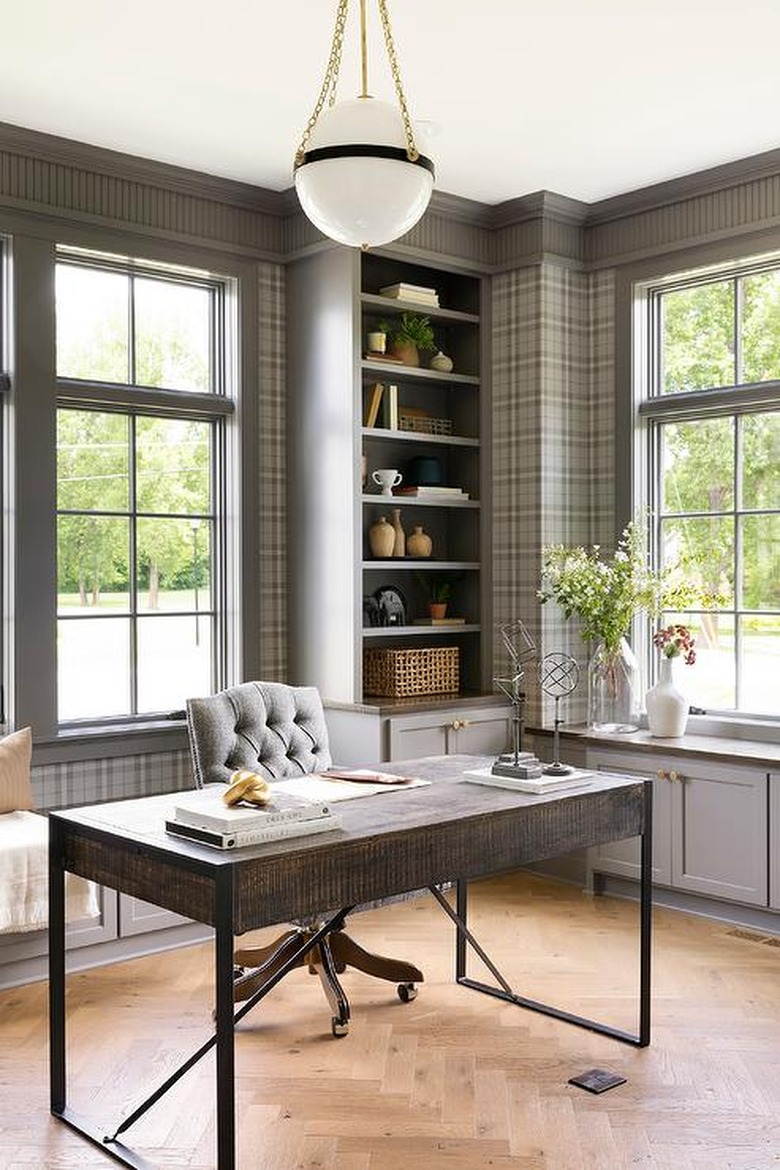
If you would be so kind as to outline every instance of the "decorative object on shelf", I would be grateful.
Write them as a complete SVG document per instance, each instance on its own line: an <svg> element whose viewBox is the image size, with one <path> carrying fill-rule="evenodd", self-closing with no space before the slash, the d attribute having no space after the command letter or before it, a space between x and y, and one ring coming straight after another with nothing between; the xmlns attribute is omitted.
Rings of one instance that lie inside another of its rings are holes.
<svg viewBox="0 0 780 1170"><path fill-rule="evenodd" d="M560 728L562 721L559 714L560 699L571 694L577 686L579 679L579 669L575 659L571 655L561 652L550 652L543 657L539 664L538 671L539 683L544 693L553 698L555 703L553 749L553 761L542 767L543 774L553 776L564 776L574 772L573 768L560 762Z"/></svg>
<svg viewBox="0 0 780 1170"><path fill-rule="evenodd" d="M543 549L542 584L538 596L542 604L552 599L558 603L567 619L574 614L580 619L582 637L595 644L588 668L588 722L591 727L614 732L629 732L637 729L636 715L639 706L637 663L626 641L632 620L640 612L657 613L664 609L678 609L690 602L695 590L682 580L677 565L654 571L648 567L643 532L633 521L625 527L611 560L603 558L600 548L553 546Z"/></svg>
<svg viewBox="0 0 780 1170"><path fill-rule="evenodd" d="M411 458L406 465L404 479L405 483L411 487L416 486L441 486L444 482L442 463L437 457L428 455L421 455Z"/></svg>
<svg viewBox="0 0 780 1170"><path fill-rule="evenodd" d="M396 586L381 586L373 595L377 605L378 619L377 624L381 627L401 627L407 625L407 606L404 596Z"/></svg>
<svg viewBox="0 0 780 1170"><path fill-rule="evenodd" d="M452 595L452 587L460 578L460 574L431 572L425 571L416 574L417 579L428 599L429 616L433 619L441 619L446 616L447 606Z"/></svg>
<svg viewBox="0 0 780 1170"><path fill-rule="evenodd" d="M451 435L453 431L452 419L433 417L425 411L405 406L399 408L399 430L427 434Z"/></svg>
<svg viewBox="0 0 780 1170"><path fill-rule="evenodd" d="M400 649L366 648L364 652L364 690L366 694L396 698L427 694L456 694L459 688L460 664L459 647L428 647L419 649Z"/></svg>
<svg viewBox="0 0 780 1170"><path fill-rule="evenodd" d="M426 558L431 556L432 550L432 538L426 533L421 525L415 525L412 532L407 539L406 544L406 552L409 557L420 558Z"/></svg>
<svg viewBox="0 0 780 1170"><path fill-rule="evenodd" d="M400 472L396 469L377 469L372 474L372 480L381 487L381 494L384 496L392 496L392 488L397 486L401 483L403 478Z"/></svg>
<svg viewBox="0 0 780 1170"><path fill-rule="evenodd" d="M512 704L513 748L511 753L501 754L490 771L498 770L497 774L526 775L526 765L533 761L521 759L524 755L530 757L531 753L522 753L522 734L525 698L524 684L526 664L536 658L536 644L525 624L520 620L499 626L499 632L508 656L510 671L509 676L496 676L493 680L495 686L505 694ZM505 774L503 769L515 769Z"/></svg>
<svg viewBox="0 0 780 1170"><path fill-rule="evenodd" d="M372 556L383 559L392 558L395 542L395 532L392 525L388 522L385 516L381 516L378 520L371 525L368 531L369 545Z"/></svg>
<svg viewBox="0 0 780 1170"><path fill-rule="evenodd" d="M431 369L438 372L449 373L453 371L453 363L452 359L439 350L430 360L429 365Z"/></svg>
<svg viewBox="0 0 780 1170"><path fill-rule="evenodd" d="M305 129L294 160L295 187L305 214L323 234L345 245L365 247L388 243L409 231L422 216L431 197L435 171L433 161L419 152L401 81L386 0L377 0L388 60L396 94L397 106L371 98L368 92L366 9L365 0L360 0L362 94L355 100L335 103L336 91L350 0L339 0L329 59L319 97Z"/></svg>
<svg viewBox="0 0 780 1170"><path fill-rule="evenodd" d="M420 353L434 349L434 333L428 317L409 312L404 312L397 323L393 323L390 336L391 352L402 360L405 365L417 368L420 364Z"/></svg>
<svg viewBox="0 0 780 1170"><path fill-rule="evenodd" d="M675 738L683 735L687 725L689 706L688 700L674 685L673 671L675 660L679 658L687 665L693 665L696 659L695 640L685 625L673 624L653 634L653 643L661 652L658 682L645 693L649 732L652 736L660 738Z"/></svg>
<svg viewBox="0 0 780 1170"><path fill-rule="evenodd" d="M384 356L386 351L387 339L387 332L383 329L379 329L367 332L367 357L376 356Z"/></svg>
<svg viewBox="0 0 780 1170"><path fill-rule="evenodd" d="M392 511L392 527L394 534L394 541L392 553L393 558L404 557L406 553L406 535L401 523L400 514L400 508L394 508Z"/></svg>
<svg viewBox="0 0 780 1170"><path fill-rule="evenodd" d="M377 382L367 388L366 399L366 409L364 419L364 424L366 428L371 428L378 425L379 413L384 393L384 383Z"/></svg>

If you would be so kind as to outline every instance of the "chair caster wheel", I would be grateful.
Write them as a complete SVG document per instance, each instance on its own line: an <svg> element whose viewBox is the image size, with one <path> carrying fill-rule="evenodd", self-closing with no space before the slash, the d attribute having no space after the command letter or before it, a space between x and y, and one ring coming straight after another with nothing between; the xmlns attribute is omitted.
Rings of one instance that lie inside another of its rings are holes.
<svg viewBox="0 0 780 1170"><path fill-rule="evenodd" d="M331 1027L332 1033L334 1037L342 1037L347 1035L349 1030L349 1025L348 1021L343 1021L338 1017L332 1017Z"/></svg>
<svg viewBox="0 0 780 1170"><path fill-rule="evenodd" d="M417 998L418 990L414 983L400 983L397 988L397 993L401 1002L408 1003Z"/></svg>

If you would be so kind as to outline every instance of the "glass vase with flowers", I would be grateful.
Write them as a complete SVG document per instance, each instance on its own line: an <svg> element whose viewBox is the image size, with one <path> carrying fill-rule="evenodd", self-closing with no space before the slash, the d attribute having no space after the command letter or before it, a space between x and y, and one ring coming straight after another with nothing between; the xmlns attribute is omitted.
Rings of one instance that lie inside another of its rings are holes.
<svg viewBox="0 0 780 1170"><path fill-rule="evenodd" d="M674 569L655 571L648 566L643 529L632 521L624 529L611 556L605 555L597 544L590 547L554 545L543 549L542 581L538 596L542 603L552 600L559 605L566 619L578 617L583 638L592 645L588 671L588 724L595 729L613 732L636 731L639 703L637 662L627 642L633 618L640 613L653 614L684 602L685 586L674 584Z"/></svg>

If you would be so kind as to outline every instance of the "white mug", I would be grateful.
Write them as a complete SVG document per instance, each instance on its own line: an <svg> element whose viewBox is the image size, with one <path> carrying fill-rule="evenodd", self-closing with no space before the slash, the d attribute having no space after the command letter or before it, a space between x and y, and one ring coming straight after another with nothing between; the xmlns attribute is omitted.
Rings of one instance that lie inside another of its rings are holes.
<svg viewBox="0 0 780 1170"><path fill-rule="evenodd" d="M372 474L372 478L374 482L382 488L382 495L390 496L392 493L392 488L399 485L402 480L402 476L400 472L395 469L377 469Z"/></svg>

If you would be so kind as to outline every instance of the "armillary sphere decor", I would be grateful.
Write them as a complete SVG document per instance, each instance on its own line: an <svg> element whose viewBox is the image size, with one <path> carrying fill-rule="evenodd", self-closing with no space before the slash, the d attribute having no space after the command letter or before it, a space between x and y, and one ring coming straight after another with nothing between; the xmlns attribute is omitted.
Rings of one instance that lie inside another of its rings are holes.
<svg viewBox="0 0 780 1170"><path fill-rule="evenodd" d="M560 699L571 694L576 687L579 680L579 668L576 661L571 655L560 652L552 652L545 655L541 660L538 668L540 685L544 693L554 698L555 706L553 749L553 763L543 766L542 772L547 775L558 776L567 775L575 769L561 763L559 749L561 720L559 716Z"/></svg>
<svg viewBox="0 0 780 1170"><path fill-rule="evenodd" d="M435 174L433 162L418 150L404 93L385 0L376 0L398 105L376 100L368 92L366 20L366 0L360 0L362 91L356 99L336 103L336 92L350 0L339 0L330 54L321 91L296 153L294 167L295 187L304 213L322 233L342 244L365 247L388 243L406 233L422 217L431 197Z"/></svg>
<svg viewBox="0 0 780 1170"><path fill-rule="evenodd" d="M522 743L522 732L525 698L524 684L526 664L536 657L536 645L528 629L521 620L500 625L499 630L508 657L510 672L508 676L498 676L493 679L495 685L505 694L512 704L513 748L511 755L501 756L498 762L511 764L517 766L520 760Z"/></svg>

